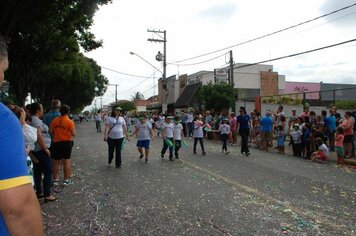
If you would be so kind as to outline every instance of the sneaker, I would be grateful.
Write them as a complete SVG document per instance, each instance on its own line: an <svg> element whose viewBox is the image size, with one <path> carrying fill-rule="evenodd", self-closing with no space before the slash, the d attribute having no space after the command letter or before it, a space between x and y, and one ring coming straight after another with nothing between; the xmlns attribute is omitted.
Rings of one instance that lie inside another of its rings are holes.
<svg viewBox="0 0 356 236"><path fill-rule="evenodd" d="M161 158L163 159L164 158L164 154L161 154Z"/></svg>
<svg viewBox="0 0 356 236"><path fill-rule="evenodd" d="M246 152L246 157L250 156L251 154L249 151L247 154Z"/></svg>
<svg viewBox="0 0 356 236"><path fill-rule="evenodd" d="M244 153L241 153L240 156L243 157L244 155Z"/></svg>
<svg viewBox="0 0 356 236"><path fill-rule="evenodd" d="M225 154L227 155L231 152L228 151L227 150Z"/></svg>
<svg viewBox="0 0 356 236"><path fill-rule="evenodd" d="M203 151L202 155L206 155L208 153L204 152Z"/></svg>
<svg viewBox="0 0 356 236"><path fill-rule="evenodd" d="M71 180L69 179L67 180L63 180L63 183L61 183L65 186L71 185L75 183Z"/></svg>
<svg viewBox="0 0 356 236"><path fill-rule="evenodd" d="M169 161L173 161L172 162L174 161L173 157L169 157Z"/></svg>
<svg viewBox="0 0 356 236"><path fill-rule="evenodd" d="M52 186L58 186L59 184L59 179L54 180L52 182Z"/></svg>
<svg viewBox="0 0 356 236"><path fill-rule="evenodd" d="M143 154L140 154L139 159L141 159L145 156Z"/></svg>
<svg viewBox="0 0 356 236"><path fill-rule="evenodd" d="M146 164L148 162L148 158L146 156L145 161Z"/></svg>
<svg viewBox="0 0 356 236"><path fill-rule="evenodd" d="M177 156L175 156L175 159L179 159L179 157Z"/></svg>

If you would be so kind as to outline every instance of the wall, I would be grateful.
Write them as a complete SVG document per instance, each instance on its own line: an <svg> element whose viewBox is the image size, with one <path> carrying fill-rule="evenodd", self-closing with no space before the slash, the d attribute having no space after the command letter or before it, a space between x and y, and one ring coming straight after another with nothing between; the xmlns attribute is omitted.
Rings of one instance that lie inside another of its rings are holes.
<svg viewBox="0 0 356 236"><path fill-rule="evenodd" d="M302 92L311 92L318 91L315 93L306 93L306 99L319 99L320 84L321 83L315 83L297 82L285 82L285 87L284 94L286 94L301 93L298 98L303 98Z"/></svg>
<svg viewBox="0 0 356 236"><path fill-rule="evenodd" d="M261 73L260 71L260 85L261 83L260 94L262 96L267 96L275 94L278 94L278 73L274 72L266 72L262 71Z"/></svg>

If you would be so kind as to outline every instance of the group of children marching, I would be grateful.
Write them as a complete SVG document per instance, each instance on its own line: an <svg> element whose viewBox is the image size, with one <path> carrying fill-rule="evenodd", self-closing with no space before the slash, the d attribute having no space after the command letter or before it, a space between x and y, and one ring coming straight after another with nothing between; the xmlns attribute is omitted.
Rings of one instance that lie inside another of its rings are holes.
<svg viewBox="0 0 356 236"><path fill-rule="evenodd" d="M174 158L179 160L179 151L182 146L187 146L186 142L183 139L184 135L183 130L183 126L179 117L180 116L166 116L163 123L160 128L160 134L162 135L163 143L163 147L161 151L161 158L164 159L165 154L168 148L169 152L169 160L174 162ZM152 125L147 119L146 115L142 115L138 117L139 122L136 123L135 128L133 135L136 135L138 139L136 145L140 154L139 158L141 159L145 156L145 162L148 162L150 143L154 136L153 132ZM199 141L202 151L202 155L206 155L204 147L203 137L204 137L203 129L205 125L202 121L202 116L197 116L194 120L194 127L193 136L194 138L193 153L196 154L196 150L197 144Z"/></svg>

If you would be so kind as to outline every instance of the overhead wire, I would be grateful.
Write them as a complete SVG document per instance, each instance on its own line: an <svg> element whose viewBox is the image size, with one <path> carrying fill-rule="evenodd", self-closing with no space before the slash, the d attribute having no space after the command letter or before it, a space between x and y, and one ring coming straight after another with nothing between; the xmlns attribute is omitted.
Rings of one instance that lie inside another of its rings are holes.
<svg viewBox="0 0 356 236"><path fill-rule="evenodd" d="M263 38L268 37L275 34L280 33L284 31L292 29L297 27L325 17L350 8L356 6L356 2L352 4L347 6L322 15L308 20L302 22L276 31L255 38L239 43L220 49L210 52L206 53L196 56L185 59L172 62L173 63L179 63L195 59L209 55L216 53L233 48L239 46L255 41L259 40Z"/></svg>
<svg viewBox="0 0 356 236"><path fill-rule="evenodd" d="M254 63L247 64L239 66L235 66L233 67L237 69L240 68L247 67L251 66L268 62L279 60L283 59L297 56L309 53L326 49L341 45L356 41L356 39L353 39L349 40L342 42L326 46L318 48L305 51L289 55L266 60Z"/></svg>

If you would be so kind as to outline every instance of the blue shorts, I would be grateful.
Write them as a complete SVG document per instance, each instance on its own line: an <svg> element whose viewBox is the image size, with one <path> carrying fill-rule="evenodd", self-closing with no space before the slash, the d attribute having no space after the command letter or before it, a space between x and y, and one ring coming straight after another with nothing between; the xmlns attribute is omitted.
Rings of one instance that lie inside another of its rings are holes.
<svg viewBox="0 0 356 236"><path fill-rule="evenodd" d="M151 140L138 140L137 143L136 147L137 146L138 147L142 147L146 149L149 149L150 141Z"/></svg>

